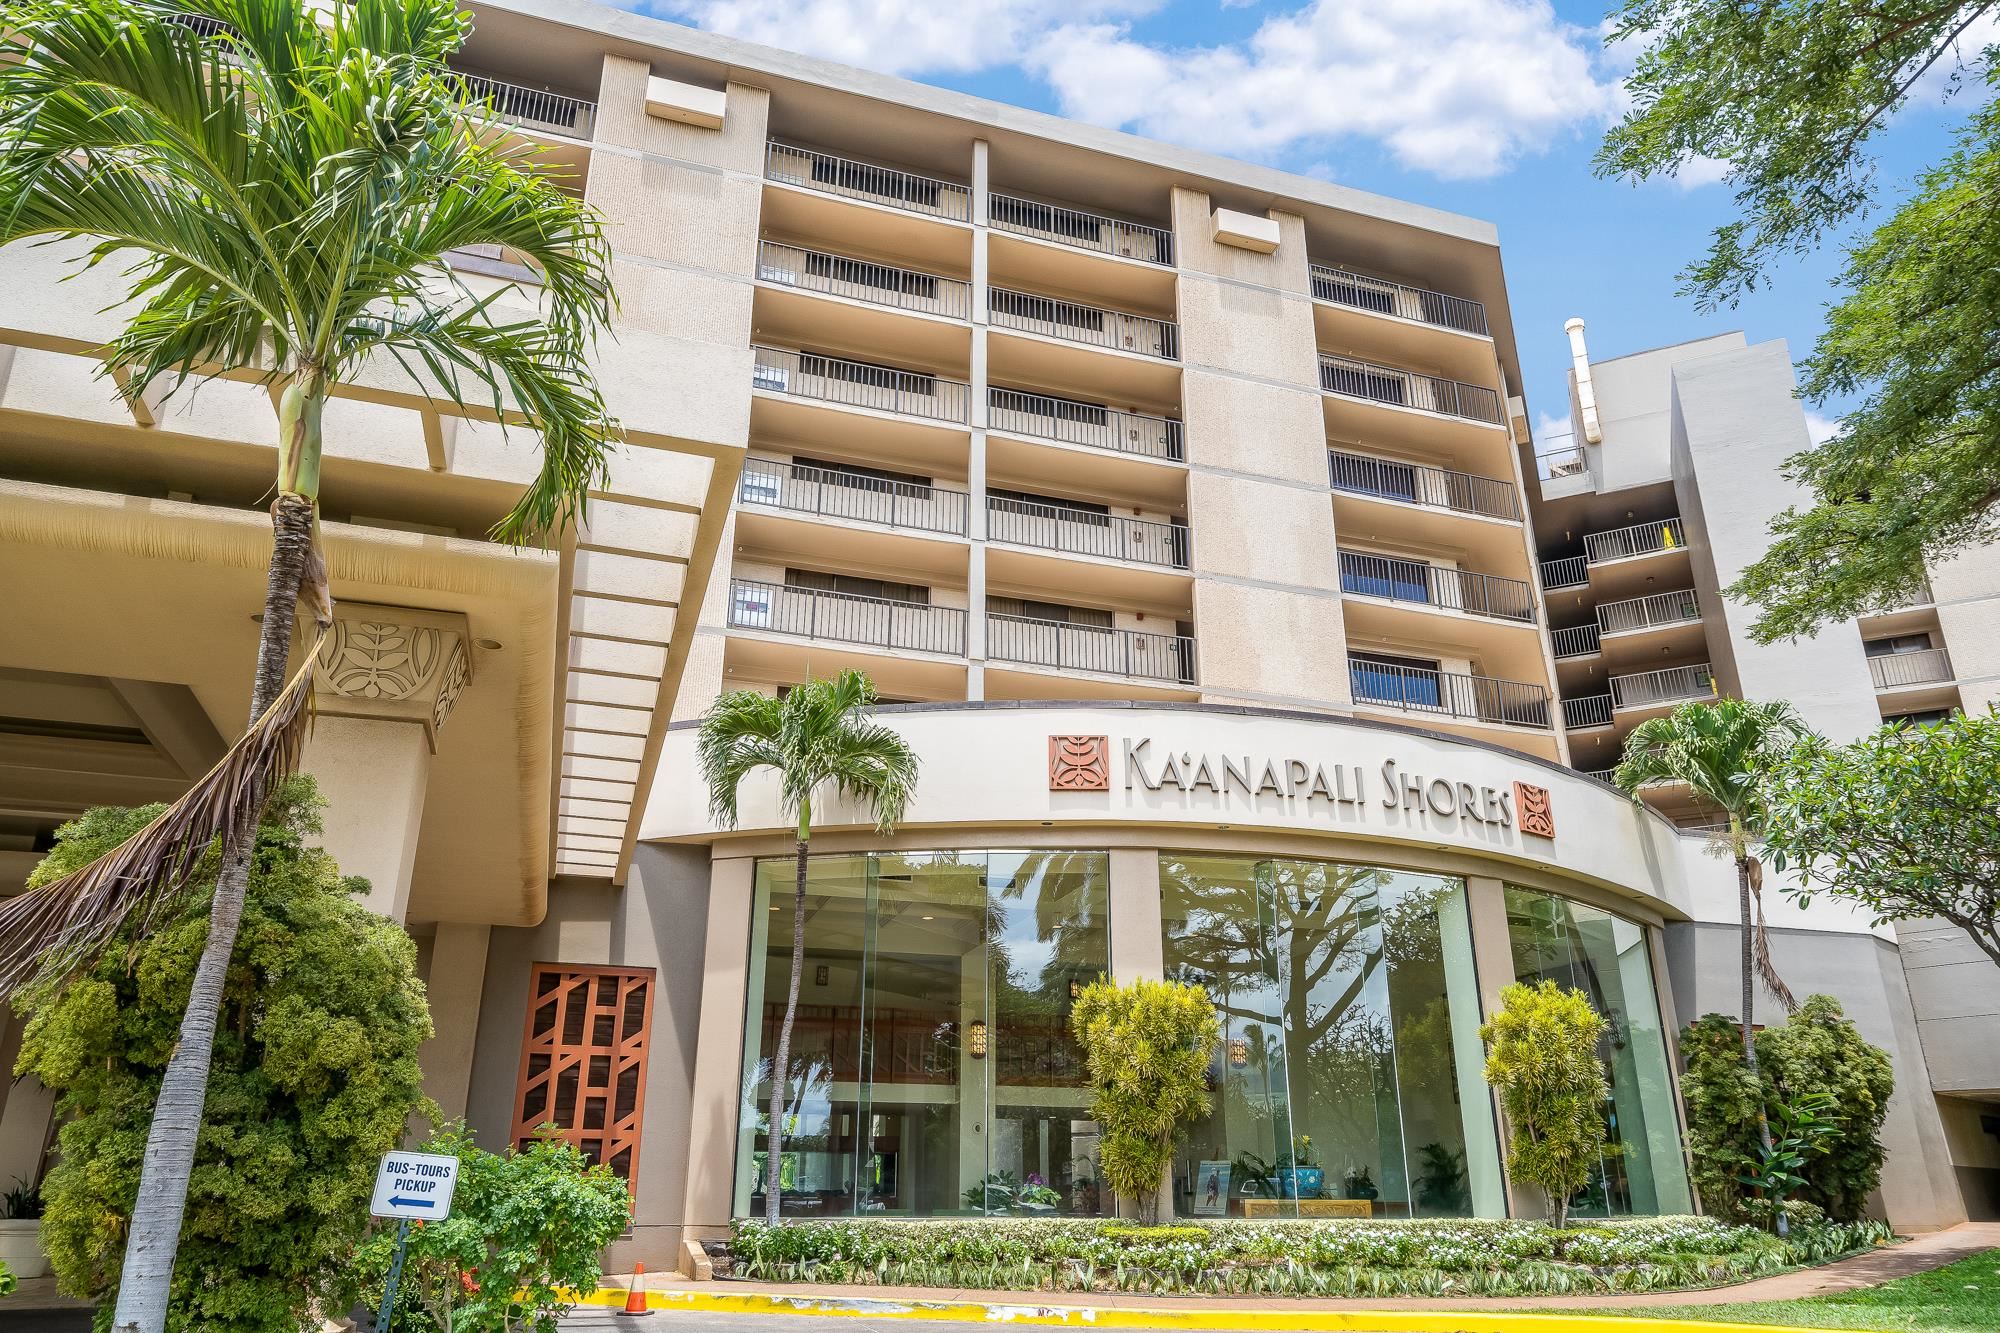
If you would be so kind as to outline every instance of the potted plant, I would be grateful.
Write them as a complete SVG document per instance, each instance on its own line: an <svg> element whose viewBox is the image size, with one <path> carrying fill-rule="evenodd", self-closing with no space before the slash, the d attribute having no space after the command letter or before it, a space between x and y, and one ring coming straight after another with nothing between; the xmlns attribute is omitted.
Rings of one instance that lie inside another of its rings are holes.
<svg viewBox="0 0 2000 1333"><path fill-rule="evenodd" d="M1281 1197L1300 1199L1313 1199L1322 1197L1324 1186L1324 1170L1313 1162L1312 1140L1309 1135L1302 1135L1295 1140L1291 1151L1280 1158L1283 1164L1277 1173Z"/></svg>
<svg viewBox="0 0 2000 1333"><path fill-rule="evenodd" d="M17 1178L14 1186L0 1195L0 1263L18 1279L42 1277L49 1272L49 1264L40 1242L39 1233L42 1204L38 1185Z"/></svg>
<svg viewBox="0 0 2000 1333"><path fill-rule="evenodd" d="M1372 1169L1365 1165L1348 1170L1343 1181L1344 1198L1354 1200L1375 1200L1380 1194L1372 1178Z"/></svg>

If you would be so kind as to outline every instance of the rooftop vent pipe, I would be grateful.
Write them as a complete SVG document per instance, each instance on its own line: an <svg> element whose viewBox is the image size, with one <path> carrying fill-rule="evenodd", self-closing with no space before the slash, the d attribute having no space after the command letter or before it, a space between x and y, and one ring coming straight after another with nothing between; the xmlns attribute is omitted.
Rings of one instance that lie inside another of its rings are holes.
<svg viewBox="0 0 2000 1333"><path fill-rule="evenodd" d="M1564 323L1572 353L1575 390L1585 441L1590 444L1602 444L1602 434L1584 334L1585 322L1580 318L1572 317Z"/></svg>

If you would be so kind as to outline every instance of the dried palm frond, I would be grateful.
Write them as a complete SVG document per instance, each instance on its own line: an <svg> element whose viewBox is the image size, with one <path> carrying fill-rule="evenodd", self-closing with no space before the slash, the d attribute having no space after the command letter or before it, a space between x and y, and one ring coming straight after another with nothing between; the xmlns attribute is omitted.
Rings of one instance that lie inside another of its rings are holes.
<svg viewBox="0 0 2000 1333"><path fill-rule="evenodd" d="M307 728L313 676L321 644L315 640L303 663L268 709L200 780L150 823L119 846L76 871L0 903L0 997L32 984L61 981L92 965L129 922L136 920L142 936L173 917L196 887L195 875L215 841L255 818L273 785L296 771Z"/></svg>
<svg viewBox="0 0 2000 1333"><path fill-rule="evenodd" d="M1764 916L1762 894L1763 870L1761 860L1753 856L1747 860L1747 877L1754 910L1753 950L1756 969L1765 987L1790 1015L1799 1009L1797 1000L1778 972L1771 950L1769 933Z"/></svg>

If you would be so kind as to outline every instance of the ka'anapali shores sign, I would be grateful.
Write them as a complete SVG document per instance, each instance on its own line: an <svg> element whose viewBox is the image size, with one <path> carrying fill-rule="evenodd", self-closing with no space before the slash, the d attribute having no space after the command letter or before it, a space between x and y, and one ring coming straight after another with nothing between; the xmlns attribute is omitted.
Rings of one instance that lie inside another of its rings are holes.
<svg viewBox="0 0 2000 1333"><path fill-rule="evenodd" d="M1496 828L1517 828L1524 834L1553 839L1556 832L1549 789L1518 781L1503 788L1409 770L1392 757L1374 767L1293 757L1154 749L1154 738L1121 738L1123 791L1178 794L1190 800L1275 798L1310 808L1320 802L1330 809L1368 805ZM1053 735L1049 737L1049 789L1055 793L1112 791L1112 745L1109 736Z"/></svg>

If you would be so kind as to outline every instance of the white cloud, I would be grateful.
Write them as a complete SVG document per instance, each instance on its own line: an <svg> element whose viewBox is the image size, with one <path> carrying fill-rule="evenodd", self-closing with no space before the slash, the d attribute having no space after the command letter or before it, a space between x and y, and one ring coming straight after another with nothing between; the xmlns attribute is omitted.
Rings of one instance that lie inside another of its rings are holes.
<svg viewBox="0 0 2000 1333"><path fill-rule="evenodd" d="M1733 167L1727 160L1697 154L1684 163L1670 180L1679 189L1687 191L1722 182Z"/></svg>
<svg viewBox="0 0 2000 1333"><path fill-rule="evenodd" d="M1300 9L1268 19L1244 42L1184 50L1147 45L1112 23L1073 20L1046 34L1028 56L1028 68L1048 80L1069 115L1217 151L1268 157L1303 144L1355 138L1379 141L1402 166L1450 178L1486 177L1502 171L1519 155L1541 149L1559 135L1603 121L1618 110L1618 83L1600 70L1596 33L1562 22L1545 0L1313 0Z"/></svg>
<svg viewBox="0 0 2000 1333"><path fill-rule="evenodd" d="M1957 95L1970 97L1981 103L1989 92L1982 80L1985 65L1984 52L2000 41L2000 14L1988 13L1975 18L1946 53L1913 83L1908 93L1908 106L1913 109L1938 103L1953 91L1954 76L1958 77Z"/></svg>
<svg viewBox="0 0 2000 1333"><path fill-rule="evenodd" d="M1536 454L1545 454L1561 448L1566 448L1578 442L1573 436L1573 421L1569 414L1537 413L1532 436Z"/></svg>
<svg viewBox="0 0 2000 1333"><path fill-rule="evenodd" d="M1832 437L1840 428L1840 421L1823 415L1809 409L1804 412L1810 443L1816 447Z"/></svg>

